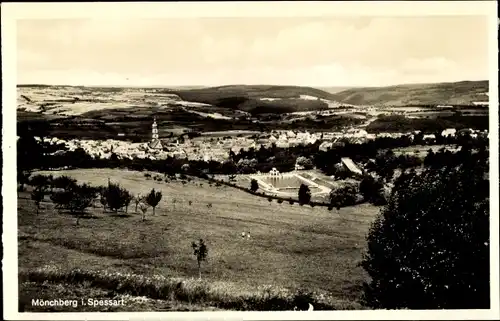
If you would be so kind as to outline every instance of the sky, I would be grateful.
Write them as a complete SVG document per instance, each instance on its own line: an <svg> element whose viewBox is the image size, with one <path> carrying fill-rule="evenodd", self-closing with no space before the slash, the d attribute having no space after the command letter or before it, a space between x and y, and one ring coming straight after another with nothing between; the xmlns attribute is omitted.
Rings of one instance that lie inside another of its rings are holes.
<svg viewBox="0 0 500 321"><path fill-rule="evenodd" d="M233 84L299 85L321 87L350 86L381 86L411 83L424 83L488 79L488 23L486 17L469 16L375 17L364 16L345 17L293 17L271 18L261 17L215 18L111 19L106 20L86 19L43 19L17 20L17 84L40 84L126 86L213 86Z"/></svg>

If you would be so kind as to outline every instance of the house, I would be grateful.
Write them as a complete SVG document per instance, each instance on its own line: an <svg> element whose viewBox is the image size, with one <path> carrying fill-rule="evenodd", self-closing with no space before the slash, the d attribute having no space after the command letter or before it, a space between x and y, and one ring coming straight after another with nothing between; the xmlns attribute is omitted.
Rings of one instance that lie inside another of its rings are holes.
<svg viewBox="0 0 500 321"><path fill-rule="evenodd" d="M153 142L152 140L148 146L150 147L148 148L155 149L163 149L163 147L160 140L153 140Z"/></svg>
<svg viewBox="0 0 500 321"><path fill-rule="evenodd" d="M363 174L361 170L351 159L347 157L343 157L342 159L341 157L341 163L343 167L344 167L352 173L354 174L361 175Z"/></svg>
<svg viewBox="0 0 500 321"><path fill-rule="evenodd" d="M455 136L456 132L456 129L452 128L448 128L448 129L443 130L441 134L444 137L448 137L448 136L452 137Z"/></svg>

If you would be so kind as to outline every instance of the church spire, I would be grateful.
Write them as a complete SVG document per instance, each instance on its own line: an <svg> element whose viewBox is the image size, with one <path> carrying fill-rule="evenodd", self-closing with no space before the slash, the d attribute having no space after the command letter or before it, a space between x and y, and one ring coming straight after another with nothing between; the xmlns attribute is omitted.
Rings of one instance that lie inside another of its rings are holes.
<svg viewBox="0 0 500 321"><path fill-rule="evenodd" d="M157 128L156 117L154 117L154 121L152 125L152 140L154 141L159 139L158 130Z"/></svg>

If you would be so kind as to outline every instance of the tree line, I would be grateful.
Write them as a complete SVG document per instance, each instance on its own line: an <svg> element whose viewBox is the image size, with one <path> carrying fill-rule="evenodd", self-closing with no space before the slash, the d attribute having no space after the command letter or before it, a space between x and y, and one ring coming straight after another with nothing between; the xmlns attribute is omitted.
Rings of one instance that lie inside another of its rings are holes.
<svg viewBox="0 0 500 321"><path fill-rule="evenodd" d="M30 195L36 207L38 215L43 200L47 195L54 205L55 209L61 211L65 210L76 216L76 225L78 225L81 217L87 214L86 210L94 205L96 201L99 201L104 210L116 214L120 211L128 213L128 208L133 200L136 204L135 211L139 208L143 214L142 219L146 220L146 213L149 208L153 209L152 215L155 215L155 210L162 198L162 192L153 189L146 195L134 195L126 189L115 183L110 182L105 186L92 186L86 183L80 184L74 179L68 176L53 177L52 175L44 175L38 174L31 177L31 173L25 170L22 174L22 180L18 182L20 191L24 191L27 184L33 187Z"/></svg>

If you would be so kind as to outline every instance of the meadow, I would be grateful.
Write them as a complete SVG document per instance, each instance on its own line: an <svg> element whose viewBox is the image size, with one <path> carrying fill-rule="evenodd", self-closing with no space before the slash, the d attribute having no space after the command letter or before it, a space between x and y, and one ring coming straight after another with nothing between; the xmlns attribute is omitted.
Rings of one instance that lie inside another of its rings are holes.
<svg viewBox="0 0 500 321"><path fill-rule="evenodd" d="M99 291L100 287L116 292L115 282L136 284L131 288L144 288L147 282L155 289L136 293L154 299L168 300L167 292L182 279L196 289L203 285L205 296L177 296L174 301L197 305L186 309L207 309L218 308L255 309L256 305L248 303L260 293L269 293L269 289L284 292L302 289L316 293L323 301L323 309L363 309L359 302L363 282L368 278L359 264L366 246L365 238L370 224L378 213L378 208L367 204L330 211L324 208L275 203L226 186L211 186L205 181L197 179L183 183L178 180L167 182L144 178L144 173L117 169L79 169L54 172L41 172L42 174L67 175L96 186L106 185L109 179L134 193L144 194L154 188L162 191L163 197L153 217L150 209L145 222L131 203L127 213L107 213L99 206L89 209L89 215L76 226L74 216L54 209L50 201L43 202L41 212L37 214L28 192L20 192L18 202L20 297L24 298L42 284L53 289L58 284L65 284L67 298L78 295L79 291ZM197 266L190 242L204 238L209 250L208 259L202 266L203 281L197 281ZM102 275L112 275L114 282L105 283ZM251 232L251 238L241 238L241 232ZM132 275L130 281L122 281L123 275ZM236 304L242 297L246 303ZM46 279L53 281L47 286Z"/></svg>

